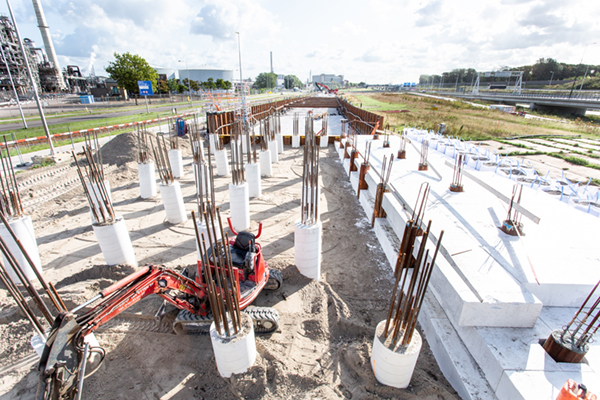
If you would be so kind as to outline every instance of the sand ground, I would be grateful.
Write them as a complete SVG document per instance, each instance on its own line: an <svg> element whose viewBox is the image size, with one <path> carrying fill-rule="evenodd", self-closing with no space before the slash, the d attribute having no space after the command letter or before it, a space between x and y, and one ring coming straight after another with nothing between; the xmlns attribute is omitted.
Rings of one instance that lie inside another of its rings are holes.
<svg viewBox="0 0 600 400"><path fill-rule="evenodd" d="M247 373L224 379L218 374L209 336L175 335L166 328L153 329L152 318L163 301L156 296L148 297L127 311L125 316L99 330L95 336L107 352L106 360L97 372L85 381L83 397L87 399L342 399L457 399L458 395L444 378L426 341L423 346L410 386L403 391L378 384L371 370L370 356L375 327L385 316L393 283L391 270L370 226L370 221L359 206L335 151L332 145L321 151L321 218L323 222L322 276L319 282L302 277L294 265L294 223L300 216L302 150L287 146L274 167L274 177L262 178L263 196L250 201L252 231L256 232L259 220L265 225L260 241L269 267L283 272L284 286L279 292L262 292L255 301L256 305L276 307L280 314L280 327L275 333L256 337L257 362ZM54 283L69 308L79 304L133 271L132 266L106 266L92 228L89 211L80 183L66 184L77 175L69 162L63 165L18 174L18 180L24 183L20 193L30 208L46 280ZM115 210L125 218L139 264L161 264L177 270L196 263L195 239L192 220L176 225L167 222L160 195L153 199L141 200L138 184L134 134L122 134L103 147L103 160L114 167L107 168ZM34 399L37 381L36 356L28 343L34 331L25 318L20 315L6 290L0 288L0 399ZM179 179L188 212L196 209L194 182L188 142L182 142L186 175ZM215 184L217 202L224 217L229 216L228 177L216 177ZM43 174L47 176L37 181L24 184ZM61 195L53 198L47 192Z"/></svg>

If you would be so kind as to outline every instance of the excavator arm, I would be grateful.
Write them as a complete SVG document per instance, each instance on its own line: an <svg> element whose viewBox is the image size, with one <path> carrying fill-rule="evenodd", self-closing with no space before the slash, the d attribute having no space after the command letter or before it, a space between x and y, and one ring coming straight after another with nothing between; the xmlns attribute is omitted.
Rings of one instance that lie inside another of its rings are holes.
<svg viewBox="0 0 600 400"><path fill-rule="evenodd" d="M95 352L102 356L94 369L95 371L102 361L104 352L101 348L91 348L85 342L85 337L116 316L149 295L156 294L178 307L197 315L206 315L208 311L204 286L178 273L160 266L147 266L102 291L89 301L69 312L61 313L56 319L50 331L39 365L40 378L36 400L67 400L76 399L80 397L84 377L94 372L85 373L88 355ZM105 299L86 313L77 314L77 311L101 299Z"/></svg>

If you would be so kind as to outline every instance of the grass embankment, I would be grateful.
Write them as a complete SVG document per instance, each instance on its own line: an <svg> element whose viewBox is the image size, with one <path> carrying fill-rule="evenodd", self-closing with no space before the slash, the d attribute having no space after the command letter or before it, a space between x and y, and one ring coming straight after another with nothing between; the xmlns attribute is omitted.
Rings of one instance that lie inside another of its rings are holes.
<svg viewBox="0 0 600 400"><path fill-rule="evenodd" d="M466 140L485 140L526 135L553 135L578 134L596 137L600 136L600 127L577 119L570 123L564 123L558 118L554 120L541 120L525 118L470 105L459 100L451 101L410 94L373 93L368 95L347 95L353 104L374 105L382 108L372 108L368 110L386 116L386 124L398 129L408 126L416 126L426 129L438 130L438 125L444 122L447 126L447 135L459 136ZM411 112L393 114L380 112L385 110L383 104L388 109L406 109Z"/></svg>
<svg viewBox="0 0 600 400"><path fill-rule="evenodd" d="M583 148L586 152L558 147L556 139L550 137L555 135L564 136L580 135L584 138L596 140L600 139L600 128L597 123L589 120L583 121L579 118L572 119L570 123L564 123L564 118L544 115L544 120L525 118L474 106L459 100L451 101L416 95L401 93L371 93L367 94L355 94L346 96L351 102L377 114L385 116L385 123L395 130L399 130L408 125L437 131L440 123L445 123L447 127L446 134L450 136L458 136L465 140L492 140L518 149L508 150L502 155L518 156L546 155L561 159L571 164L600 169L600 165L592 163L581 157L600 158L594 151ZM537 135L536 140L530 143L556 148L556 152L541 151L522 143L518 143L506 139L528 135ZM570 143L561 143L568 146L581 147L575 139ZM386 110L407 110L410 112L396 113L385 113Z"/></svg>

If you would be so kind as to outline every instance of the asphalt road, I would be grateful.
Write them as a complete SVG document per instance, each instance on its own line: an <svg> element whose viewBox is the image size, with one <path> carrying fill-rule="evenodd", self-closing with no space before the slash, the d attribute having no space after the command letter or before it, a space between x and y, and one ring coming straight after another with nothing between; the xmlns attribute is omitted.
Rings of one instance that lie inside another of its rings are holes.
<svg viewBox="0 0 600 400"><path fill-rule="evenodd" d="M146 114L146 109L143 101L136 110L119 111L119 108L127 108L135 106L135 102L131 101L124 105L107 107L101 103L94 103L98 105L64 103L64 100L50 100L44 109L47 116L55 113L74 110L83 110L87 107L88 110L97 110L101 109L104 111L115 110L110 112L101 114L85 114L60 118L47 118L48 125L64 124L96 120L101 121L110 118L142 114ZM0 110L0 117L6 118L12 116L15 122L0 124L0 132L19 130L23 128L23 124L19 112L18 107L16 106L5 107ZM158 114L169 114L174 107L181 109L189 106L189 102L180 102L176 103L169 103L160 107L150 108L149 119L156 118ZM21 105L26 116L39 114L35 101ZM28 119L27 122L28 127L42 127L41 119L37 119ZM201 104L196 101L196 105Z"/></svg>

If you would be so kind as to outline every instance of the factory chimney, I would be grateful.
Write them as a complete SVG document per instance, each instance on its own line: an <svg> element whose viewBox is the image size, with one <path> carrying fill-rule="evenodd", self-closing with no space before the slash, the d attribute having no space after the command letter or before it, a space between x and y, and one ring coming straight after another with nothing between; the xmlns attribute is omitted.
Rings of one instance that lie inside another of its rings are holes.
<svg viewBox="0 0 600 400"><path fill-rule="evenodd" d="M61 69L59 64L57 58L46 21L40 1L41 0L32 0L35 13L37 18L38 24L44 44L46 52L50 62L54 67L57 71L58 88L62 90L66 88Z"/></svg>
<svg viewBox="0 0 600 400"><path fill-rule="evenodd" d="M272 50L270 53L270 59L271 73L273 73L273 65L272 54Z"/></svg>

